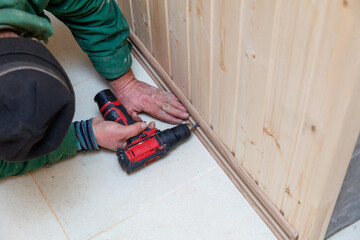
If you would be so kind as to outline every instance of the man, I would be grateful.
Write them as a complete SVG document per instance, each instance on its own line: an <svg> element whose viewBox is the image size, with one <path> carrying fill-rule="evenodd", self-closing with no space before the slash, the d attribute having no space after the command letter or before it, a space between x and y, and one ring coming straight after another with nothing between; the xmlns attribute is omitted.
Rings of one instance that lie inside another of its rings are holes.
<svg viewBox="0 0 360 240"><path fill-rule="evenodd" d="M109 82L110 87L127 109L129 114L137 121L141 121L137 113L146 112L161 120L174 124L178 124L189 116L186 110L174 95L150 86L136 79L131 70L131 45L127 40L129 33L129 29L125 19L119 10L114 0L4 0L0 0L0 160L0 178L12 175L19 175L46 165L51 165L61 160L75 155L78 150L85 151L102 147L114 150L125 145L128 138L136 135L146 128L146 124L141 122L127 127L98 118L71 123L74 110L74 95L72 87L65 73L59 64L42 44L38 40L46 41L54 33L49 18L43 13L45 9L51 12L60 20L68 26L76 40L82 49L89 57L96 70ZM150 123L148 127L154 127L154 123Z"/></svg>

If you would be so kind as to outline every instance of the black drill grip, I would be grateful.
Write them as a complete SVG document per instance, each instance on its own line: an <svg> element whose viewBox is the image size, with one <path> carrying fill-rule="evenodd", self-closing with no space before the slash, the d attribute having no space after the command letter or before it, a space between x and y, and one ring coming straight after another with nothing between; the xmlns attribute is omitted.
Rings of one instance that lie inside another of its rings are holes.
<svg viewBox="0 0 360 240"><path fill-rule="evenodd" d="M99 92L94 98L94 100L97 104L101 113L105 120L109 121L113 121L126 126L136 123L128 113L127 111L120 101L115 96L110 89L106 89ZM137 140L146 136L150 134L154 130L147 128L143 132L138 135L128 139L127 144L129 145Z"/></svg>
<svg viewBox="0 0 360 240"><path fill-rule="evenodd" d="M135 122L129 114L125 108L112 92L110 89L106 89L101 91L95 96L94 100L97 104L101 113L103 116L105 120L118 122L119 123L123 125L130 125L135 123ZM114 108L118 109L122 113L120 113L115 110ZM124 115L120 117L120 114Z"/></svg>

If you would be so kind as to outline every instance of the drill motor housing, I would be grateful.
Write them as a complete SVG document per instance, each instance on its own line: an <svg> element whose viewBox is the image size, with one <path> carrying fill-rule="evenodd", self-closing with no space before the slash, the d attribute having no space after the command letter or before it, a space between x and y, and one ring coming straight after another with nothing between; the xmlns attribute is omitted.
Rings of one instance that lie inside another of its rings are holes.
<svg viewBox="0 0 360 240"><path fill-rule="evenodd" d="M117 152L118 160L122 168L129 174L157 160L178 144L188 138L191 134L189 127L185 124L181 124L172 128L161 131L155 128L151 129L147 128L138 135L129 139L125 148L118 148ZM117 122L118 123L126 126L136 123L127 112L125 108L121 103L109 89L101 90L95 97L94 100L97 104L101 113L105 120Z"/></svg>

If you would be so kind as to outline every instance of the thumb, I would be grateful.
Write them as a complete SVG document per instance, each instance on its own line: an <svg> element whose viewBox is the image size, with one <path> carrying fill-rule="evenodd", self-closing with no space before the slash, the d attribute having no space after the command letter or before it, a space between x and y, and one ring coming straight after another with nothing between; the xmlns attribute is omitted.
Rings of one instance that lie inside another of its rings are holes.
<svg viewBox="0 0 360 240"><path fill-rule="evenodd" d="M147 126L145 122L138 122L131 125L125 127L123 132L126 139L128 139L137 135L142 132L142 131L146 129Z"/></svg>

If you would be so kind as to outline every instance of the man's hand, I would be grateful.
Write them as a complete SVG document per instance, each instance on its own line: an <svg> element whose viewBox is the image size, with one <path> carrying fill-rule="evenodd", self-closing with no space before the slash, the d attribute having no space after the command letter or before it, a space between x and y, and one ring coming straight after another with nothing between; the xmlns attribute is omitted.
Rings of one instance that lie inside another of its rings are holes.
<svg viewBox="0 0 360 240"><path fill-rule="evenodd" d="M115 94L124 105L128 112L135 121L141 121L141 118L137 114L141 112L145 112L160 120L174 124L180 124L183 119L187 119L189 115L184 107L175 95L151 86L143 82L137 80L130 69L127 73L118 79L111 82L109 84Z"/></svg>
<svg viewBox="0 0 360 240"><path fill-rule="evenodd" d="M93 118L93 122L92 124L94 133L98 146L99 146L115 151L119 148L124 148L128 139L137 135L148 127L152 129L155 127L155 123L151 121L147 127L146 122L138 122L134 124L128 126L124 126L118 123L110 121L105 121L102 117L97 117Z"/></svg>

